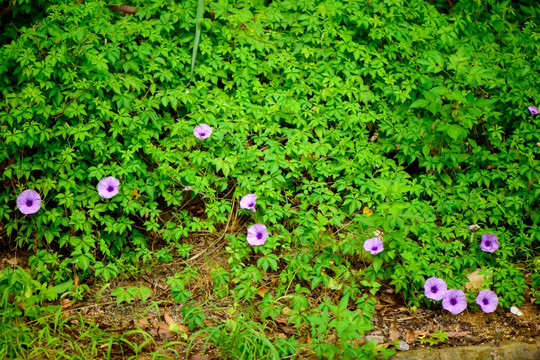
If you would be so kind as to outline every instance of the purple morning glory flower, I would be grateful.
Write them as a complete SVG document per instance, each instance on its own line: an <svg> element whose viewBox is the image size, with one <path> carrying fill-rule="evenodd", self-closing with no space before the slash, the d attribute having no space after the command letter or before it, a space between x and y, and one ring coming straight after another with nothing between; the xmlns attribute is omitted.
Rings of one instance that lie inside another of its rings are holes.
<svg viewBox="0 0 540 360"><path fill-rule="evenodd" d="M40 209L41 205L41 197L36 191L31 189L27 189L19 194L17 198L17 206L20 211L24 214L34 214Z"/></svg>
<svg viewBox="0 0 540 360"><path fill-rule="evenodd" d="M244 209L248 209L255 213L256 211L254 207L256 203L257 197L257 195L253 194L246 194L240 201L240 207Z"/></svg>
<svg viewBox="0 0 540 360"><path fill-rule="evenodd" d="M442 305L444 309L450 312L455 315L460 313L467 308L467 299L463 291L456 289L449 289L445 294L442 300Z"/></svg>
<svg viewBox="0 0 540 360"><path fill-rule="evenodd" d="M269 235L269 233L264 224L256 224L249 227L247 232L247 236L246 238L249 244L253 246L257 246L262 245L265 243L266 239Z"/></svg>
<svg viewBox="0 0 540 360"><path fill-rule="evenodd" d="M364 242L363 246L365 250L370 252L373 255L377 254L383 251L384 249L382 241L379 237L376 237L368 239Z"/></svg>
<svg viewBox="0 0 540 360"><path fill-rule="evenodd" d="M110 176L104 178L100 180L97 186L98 193L101 197L106 198L111 198L116 195L118 194L120 181L114 177Z"/></svg>
<svg viewBox="0 0 540 360"><path fill-rule="evenodd" d="M532 115L535 115L539 113L539 111L537 107L533 106L529 106L528 109Z"/></svg>
<svg viewBox="0 0 540 360"><path fill-rule="evenodd" d="M447 290L447 285L444 280L436 277L431 277L425 281L424 287L425 291L425 296L433 300L438 301L442 300Z"/></svg>
<svg viewBox="0 0 540 360"><path fill-rule="evenodd" d="M490 313L495 311L497 307L498 303L498 299L497 295L492 291L487 289L483 289L485 290L480 291L476 299L476 302L481 308L485 313Z"/></svg>
<svg viewBox="0 0 540 360"><path fill-rule="evenodd" d="M208 138L212 133L212 128L208 125L203 123L199 125L194 128L193 133L195 137L201 140Z"/></svg>
<svg viewBox="0 0 540 360"><path fill-rule="evenodd" d="M486 252L490 252L491 253L498 249L499 245L496 234L489 234L485 233L482 237L482 240L480 245L482 250Z"/></svg>

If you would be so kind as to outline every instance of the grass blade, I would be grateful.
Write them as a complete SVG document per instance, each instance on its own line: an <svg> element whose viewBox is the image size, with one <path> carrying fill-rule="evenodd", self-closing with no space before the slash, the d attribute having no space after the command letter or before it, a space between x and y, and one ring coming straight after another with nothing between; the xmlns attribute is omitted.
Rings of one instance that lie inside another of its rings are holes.
<svg viewBox="0 0 540 360"><path fill-rule="evenodd" d="M190 84L193 78L193 77L195 62L197 54L199 42L200 41L201 25L201 20L203 16L204 6L204 0L198 0L197 10L196 17L196 26L195 35L192 54L191 67L191 71Z"/></svg>

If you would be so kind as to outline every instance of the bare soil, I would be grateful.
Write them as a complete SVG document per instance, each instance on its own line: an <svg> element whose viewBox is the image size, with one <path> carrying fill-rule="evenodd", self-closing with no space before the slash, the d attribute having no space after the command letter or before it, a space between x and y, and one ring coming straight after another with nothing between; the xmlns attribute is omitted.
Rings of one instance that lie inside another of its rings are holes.
<svg viewBox="0 0 540 360"><path fill-rule="evenodd" d="M508 309L499 306L495 312L486 315L481 310L471 311L467 310L455 316L438 306L434 306L432 309L420 308L414 313L398 302L390 304L381 301L375 314L373 324L375 329L365 335L382 336L385 343L394 340L402 340L407 342L411 349L426 347L439 348L443 346L468 346L484 344L497 345L502 341L511 340L535 343L535 337L540 336L540 310L538 306L531 303L530 299L519 308L523 315L519 316L511 313ZM448 336L447 340L439 341L435 344L429 344L429 338L437 338L433 334L441 330Z"/></svg>
<svg viewBox="0 0 540 360"><path fill-rule="evenodd" d="M206 316L205 323L210 326L219 324L229 317L232 299L218 299L213 296L210 270L217 265L227 268L226 254L222 251L223 245L213 238L198 242L192 253L197 255L188 260L176 259L168 264L157 264L147 272L125 279L115 279L108 284L94 283L92 278L86 282L90 289L85 301L73 303L65 298L62 303L66 317L80 314L86 319L96 323L100 328L109 332L125 333L130 330L141 329L155 339L155 343L148 345L147 352L154 351L166 340L179 340L179 344L185 343L191 333L183 321L179 305L170 298L170 288L167 283L167 278L184 269L187 264L198 267L199 276L191 282L189 290L194 296L195 301L201 302ZM465 346L484 344L497 345L500 341L511 340L534 343L534 338L540 335L540 309L526 293L526 302L519 308L524 315L518 316L500 306L494 313L486 314L479 310L453 315L438 306L431 309L421 308L414 313L404 305L399 295L387 289L376 295L378 300L373 321L374 329L366 333L366 337L371 337L384 347L395 341L405 341L411 350L424 347ZM139 301L117 305L110 293L118 286L138 286L143 285L153 290L150 299L144 304ZM298 334L293 325L289 326L285 318L276 320L276 326L266 335L284 337L293 334L302 343L310 343L308 335ZM0 269L15 265L26 267L30 253L20 251L15 258L13 253L4 252L0 254ZM428 342L437 331L443 331L448 336L448 340ZM203 359L219 358L217 352L209 347ZM168 330L171 324L175 324L185 336ZM193 354L197 354L202 345L202 337L199 342L194 343ZM187 347L179 345L176 350L185 355ZM194 360L203 358L198 355L193 355L189 358ZM300 357L312 358L312 354L306 353ZM276 279L264 278L270 283ZM260 292L258 296L265 295Z"/></svg>

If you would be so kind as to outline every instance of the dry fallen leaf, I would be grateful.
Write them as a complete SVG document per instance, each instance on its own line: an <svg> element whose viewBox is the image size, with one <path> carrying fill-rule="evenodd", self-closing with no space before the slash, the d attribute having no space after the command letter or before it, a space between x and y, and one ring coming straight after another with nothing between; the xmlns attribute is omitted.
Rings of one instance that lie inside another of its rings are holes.
<svg viewBox="0 0 540 360"><path fill-rule="evenodd" d="M336 335L333 335L329 337L326 341L328 343L332 343L332 344L336 342L337 338Z"/></svg>
<svg viewBox="0 0 540 360"><path fill-rule="evenodd" d="M183 325L179 324L177 324L177 331L181 332L182 333L187 334L189 331L187 327Z"/></svg>
<svg viewBox="0 0 540 360"><path fill-rule="evenodd" d="M165 309L164 314L164 319L167 324L170 325L174 324L175 322L170 315L170 314L167 309L166 311Z"/></svg>
<svg viewBox="0 0 540 360"><path fill-rule="evenodd" d="M150 325L150 324L147 319L143 317L144 318L139 319L138 324L139 327L144 330L145 329Z"/></svg>
<svg viewBox="0 0 540 360"><path fill-rule="evenodd" d="M401 334L397 327L397 320L394 318L389 330L389 337L392 342L399 340Z"/></svg>
<svg viewBox="0 0 540 360"><path fill-rule="evenodd" d="M464 337L468 335L468 332L466 331L462 331L460 332L447 332L447 336L450 338L455 337Z"/></svg>
<svg viewBox="0 0 540 360"><path fill-rule="evenodd" d="M282 311L282 313L284 316L288 316L292 311L293 310L288 307L284 307Z"/></svg>
<svg viewBox="0 0 540 360"><path fill-rule="evenodd" d="M62 301L62 308L60 309L65 310L69 308L73 306L71 305L73 305L71 300L66 298L65 297Z"/></svg>
<svg viewBox="0 0 540 360"><path fill-rule="evenodd" d="M416 335L415 330L410 329L406 331L405 340L406 342L410 344L416 341Z"/></svg>
<svg viewBox="0 0 540 360"><path fill-rule="evenodd" d="M204 356L198 355L190 355L188 358L188 360L207 360L208 358Z"/></svg>
<svg viewBox="0 0 540 360"><path fill-rule="evenodd" d="M76 273L74 275L74 289L75 289L79 286L80 282L80 279Z"/></svg>
<svg viewBox="0 0 540 360"><path fill-rule="evenodd" d="M260 287L258 290L258 292L261 298L264 298L265 295L267 291L268 290L264 287Z"/></svg>
<svg viewBox="0 0 540 360"><path fill-rule="evenodd" d="M394 298L392 296L385 293L381 293L379 296L379 299L386 303L391 304L395 304Z"/></svg>
<svg viewBox="0 0 540 360"><path fill-rule="evenodd" d="M220 358L219 356L210 354L211 355L207 355L201 356L203 355L197 355L193 354L188 357L188 360L215 360Z"/></svg>
<svg viewBox="0 0 540 360"><path fill-rule="evenodd" d="M174 334L174 333L169 330L169 325L164 323L160 323L157 331L160 338L163 339L168 339L175 335Z"/></svg>
<svg viewBox="0 0 540 360"><path fill-rule="evenodd" d="M289 334L293 334L297 332L296 328L291 327L284 325L278 325L278 328L284 333Z"/></svg>

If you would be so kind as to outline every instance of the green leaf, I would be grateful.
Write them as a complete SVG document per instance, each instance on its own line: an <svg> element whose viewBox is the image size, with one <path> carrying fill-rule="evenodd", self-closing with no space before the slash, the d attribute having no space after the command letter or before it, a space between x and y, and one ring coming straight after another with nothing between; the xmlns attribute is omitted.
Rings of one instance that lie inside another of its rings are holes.
<svg viewBox="0 0 540 360"><path fill-rule="evenodd" d="M458 140L458 138L462 135L466 133L464 129L461 126L453 124L451 125L449 125L447 129L447 134L454 140Z"/></svg>
<svg viewBox="0 0 540 360"><path fill-rule="evenodd" d="M204 0L198 0L197 10L196 17L196 24L195 37L193 47L191 63L191 74L190 83L193 78L194 68L200 39L201 29L201 20L203 16L204 6Z"/></svg>
<svg viewBox="0 0 540 360"><path fill-rule="evenodd" d="M420 99L415 101L411 104L410 108L425 108L429 105L429 101L425 99Z"/></svg>
<svg viewBox="0 0 540 360"><path fill-rule="evenodd" d="M424 156L424 157L428 157L430 155L430 151L431 151L430 145L426 144L425 143L422 149L422 152Z"/></svg>
<svg viewBox="0 0 540 360"><path fill-rule="evenodd" d="M450 176L446 173L441 173L440 176L443 181L448 185L452 185L452 180Z"/></svg>
<svg viewBox="0 0 540 360"><path fill-rule="evenodd" d="M381 257L377 256L373 258L373 268L375 272L378 272L381 267L383 263L383 261Z"/></svg>

